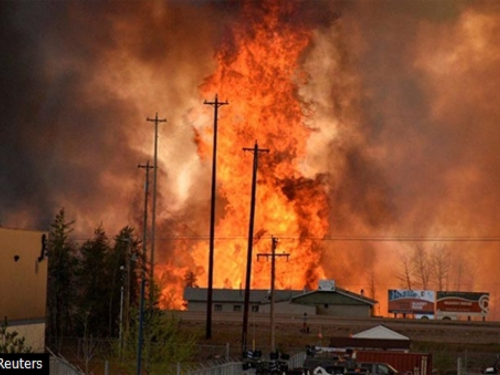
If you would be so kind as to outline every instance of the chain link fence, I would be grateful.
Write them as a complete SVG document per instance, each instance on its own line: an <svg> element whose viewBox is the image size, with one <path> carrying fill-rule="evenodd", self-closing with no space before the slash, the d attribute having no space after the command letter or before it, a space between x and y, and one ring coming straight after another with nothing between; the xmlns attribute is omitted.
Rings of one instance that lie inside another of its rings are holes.
<svg viewBox="0 0 500 375"><path fill-rule="evenodd" d="M79 372L70 372L75 369L81 373L98 375L105 374L136 374L137 361L136 352L131 352L128 358L119 358L119 343L115 340L68 338L60 339L59 346L60 350L52 350L65 356L63 361L51 362L51 367L58 368L50 374L73 375ZM168 360L161 366L154 366L147 354L143 354L142 365L145 373L152 374L224 375L243 374L242 365L242 351L240 345L227 345L196 345L190 349L192 354L188 360L176 361L174 357ZM468 349L450 349L449 346L435 344L430 347L419 347L418 351L432 354L433 375L472 375L481 374L485 368L493 366L500 351L500 336L499 343L480 347L476 350ZM288 363L290 369L301 368L305 358L305 347L290 347L282 351L290 356ZM268 358L270 351L268 347L258 347L263 354L263 359Z"/></svg>
<svg viewBox="0 0 500 375"><path fill-rule="evenodd" d="M59 340L58 345L59 350L52 348L51 352L55 358L51 359L51 375L93 374L97 375L106 374L136 374L137 362L136 351L130 352L128 356L120 356L120 344L118 340L89 338L87 339L66 337ZM172 374L179 375L183 374L198 375L221 375L242 374L242 354L241 345L227 345L196 345L192 347L190 359L178 362L174 359L166 362L160 366L152 362L148 356L147 351L143 353L141 366L146 374ZM290 366L298 367L305 356L302 348L290 348L286 354L290 355ZM263 354L263 360L269 359L270 347L259 347ZM292 355L300 352L298 357ZM256 349L251 346L250 350ZM160 345L159 343L149 345Z"/></svg>

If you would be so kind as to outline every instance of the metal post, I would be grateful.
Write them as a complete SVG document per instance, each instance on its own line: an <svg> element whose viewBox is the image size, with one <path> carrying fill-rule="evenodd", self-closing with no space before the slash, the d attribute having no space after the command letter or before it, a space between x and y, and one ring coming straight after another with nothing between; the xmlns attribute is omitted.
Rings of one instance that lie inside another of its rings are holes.
<svg viewBox="0 0 500 375"><path fill-rule="evenodd" d="M120 307L119 326L119 344L120 358L121 356L123 345L123 308L124 296L124 292L123 281L120 290Z"/></svg>
<svg viewBox="0 0 500 375"><path fill-rule="evenodd" d="M142 350L143 338L144 311L144 303L145 285L146 279L145 281L144 273L142 273L141 281L140 300L139 323L138 343L137 354L137 375L141 375Z"/></svg>
<svg viewBox="0 0 500 375"><path fill-rule="evenodd" d="M129 337L130 317L130 306L131 274L131 249L132 243L130 237L127 240L126 265L127 274L126 283L126 294L125 299L126 297L125 310L125 335L128 341Z"/></svg>

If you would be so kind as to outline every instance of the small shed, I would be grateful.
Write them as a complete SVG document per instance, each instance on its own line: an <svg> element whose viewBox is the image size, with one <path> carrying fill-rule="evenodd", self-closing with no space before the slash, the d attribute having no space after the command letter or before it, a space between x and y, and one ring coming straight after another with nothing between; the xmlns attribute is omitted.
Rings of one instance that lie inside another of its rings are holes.
<svg viewBox="0 0 500 375"><path fill-rule="evenodd" d="M401 351L407 352L410 348L411 342L409 338L391 329L384 325L378 325L367 330L360 332L349 337L334 337L330 338L330 346L339 348L344 347L349 347L354 349L371 350L378 350Z"/></svg>
<svg viewBox="0 0 500 375"><path fill-rule="evenodd" d="M375 339L398 340L403 340L410 341L409 337L403 335L393 330L382 324L381 324L366 330L352 335L353 338Z"/></svg>

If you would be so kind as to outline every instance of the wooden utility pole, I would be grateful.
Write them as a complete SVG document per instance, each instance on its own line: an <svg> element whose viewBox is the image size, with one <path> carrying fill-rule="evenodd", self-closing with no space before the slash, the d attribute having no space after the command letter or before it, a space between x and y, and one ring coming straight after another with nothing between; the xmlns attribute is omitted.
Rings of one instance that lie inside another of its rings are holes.
<svg viewBox="0 0 500 375"><path fill-rule="evenodd" d="M276 254L276 250L278 239L272 236L272 249L271 253L260 253L256 255L258 259L261 257L271 258L271 286L270 295L271 301L270 316L271 338L271 352L275 352L275 330L274 315L275 293L275 261L276 257L284 257L288 258L290 254L286 253Z"/></svg>
<svg viewBox="0 0 500 375"><path fill-rule="evenodd" d="M141 268L141 277L140 298L139 321L139 325L137 355L137 375L141 375L143 338L144 316L144 307L145 289L146 277L145 277L147 262L147 240L148 218L149 182L149 170L154 167L149 165L149 159L145 166L140 164L139 163L138 168L145 168L145 191L144 206L143 229L143 264Z"/></svg>
<svg viewBox="0 0 500 375"><path fill-rule="evenodd" d="M248 318L249 302L251 278L252 261L253 239L255 209L256 186L256 182L258 166L258 153L261 152L268 153L269 149L259 149L256 141L253 148L243 148L243 151L248 151L253 152L254 156L253 163L252 182L249 225L248 244L246 278L244 301L243 331L242 336L242 350L246 351L247 346L248 324Z"/></svg>
<svg viewBox="0 0 500 375"><path fill-rule="evenodd" d="M154 167L149 165L149 159L145 165L138 164L138 168L144 168L146 173L145 174L144 202L143 226L143 265L143 269L145 269L147 264L147 243L148 221L148 212L149 190L149 171Z"/></svg>
<svg viewBox="0 0 500 375"><path fill-rule="evenodd" d="M153 169L154 167L153 186L152 218L151 241L150 270L150 304L153 305L154 291L154 279L155 245L156 214L157 187L157 179L158 165L157 161L158 151L158 124L162 122L166 122L167 120L158 118L158 113L156 113L154 119L147 118L146 121L150 122L154 122L155 126L154 149L154 162Z"/></svg>
<svg viewBox="0 0 500 375"><path fill-rule="evenodd" d="M206 325L206 339L210 339L212 335L212 310L213 288L213 273L214 251L215 218L216 181L216 167L217 145L218 108L223 105L228 105L227 99L225 102L219 102L217 94L216 93L214 102L208 102L205 100L204 104L214 106L214 124L213 147L212 179L211 194L210 233L209 256L208 275L207 308Z"/></svg>

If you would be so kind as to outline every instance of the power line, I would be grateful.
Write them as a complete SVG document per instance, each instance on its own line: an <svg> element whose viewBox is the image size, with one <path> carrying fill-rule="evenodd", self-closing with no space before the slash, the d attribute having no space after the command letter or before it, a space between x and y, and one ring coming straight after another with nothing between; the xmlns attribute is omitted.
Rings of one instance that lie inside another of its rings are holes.
<svg viewBox="0 0 500 375"><path fill-rule="evenodd" d="M500 242L500 237L323 237L325 238L317 237L305 237L279 236L280 240L297 241L307 240L316 241L349 241L372 242ZM156 237L160 240L207 240L210 238L205 236L198 237ZM216 237L215 241L234 240L244 240L247 238L243 236L232 236L230 237ZM262 237L254 241L260 240L259 241L272 238L270 237Z"/></svg>
<svg viewBox="0 0 500 375"><path fill-rule="evenodd" d="M305 240L316 241L341 241L378 242L500 242L500 237L427 237L415 237L411 236L407 237L359 237L355 236L323 237L307 237L285 236L280 236L280 241L286 240L289 241L301 241ZM180 240L185 241L189 240L198 241L203 241L211 239L207 236L177 236L167 237L161 236L159 237L155 237L156 240L171 241ZM249 238L242 235L241 236L215 237L214 240L219 241L246 240ZM94 239L94 237L71 237L71 239L81 241ZM256 241L268 240L272 237L262 237L253 240ZM192 231L187 225L185 229L187 229Z"/></svg>

